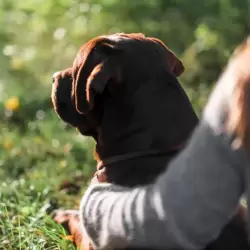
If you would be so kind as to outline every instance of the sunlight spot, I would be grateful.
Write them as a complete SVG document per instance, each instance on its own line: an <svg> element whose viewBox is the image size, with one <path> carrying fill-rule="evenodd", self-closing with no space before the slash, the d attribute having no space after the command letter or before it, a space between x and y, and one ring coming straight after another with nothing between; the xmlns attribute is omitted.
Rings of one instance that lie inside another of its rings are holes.
<svg viewBox="0 0 250 250"><path fill-rule="evenodd" d="M23 186L25 183L25 178L24 180L23 178L19 180L20 185Z"/></svg>
<svg viewBox="0 0 250 250"><path fill-rule="evenodd" d="M34 131L36 128L36 124L33 122L29 122L28 125L29 130Z"/></svg>
<svg viewBox="0 0 250 250"><path fill-rule="evenodd" d="M16 52L16 46L14 45L6 45L3 49L3 54L6 56L13 56Z"/></svg>
<svg viewBox="0 0 250 250"><path fill-rule="evenodd" d="M11 221L13 224L17 224L19 221L19 217L17 216L13 216L11 220Z"/></svg>
<svg viewBox="0 0 250 250"><path fill-rule="evenodd" d="M52 145L54 148L58 148L60 146L60 142L56 139L52 139Z"/></svg>
<svg viewBox="0 0 250 250"><path fill-rule="evenodd" d="M5 90L4 87L4 81L0 80L0 99L4 99L6 96Z"/></svg>
<svg viewBox="0 0 250 250"><path fill-rule="evenodd" d="M24 49L23 58L28 61L33 59L36 55L37 51L34 47L29 47L31 48L27 48L25 51Z"/></svg>
<svg viewBox="0 0 250 250"><path fill-rule="evenodd" d="M85 30L88 23L88 19L87 18L83 16L78 16L80 17L75 18L74 23L74 29L75 33L78 33L79 34L83 32L84 31L80 31L79 28L79 27L83 27L83 30L85 27Z"/></svg>
<svg viewBox="0 0 250 250"><path fill-rule="evenodd" d="M43 120L45 116L45 112L42 110L38 110L36 113L36 115L37 119L42 120Z"/></svg>
<svg viewBox="0 0 250 250"><path fill-rule="evenodd" d="M38 240L39 245L42 244L46 243L46 240L41 238ZM32 249L34 249L33 247Z"/></svg>
<svg viewBox="0 0 250 250"><path fill-rule="evenodd" d="M90 5L87 3L83 3L79 5L79 11L82 12L88 12L90 9Z"/></svg>
<svg viewBox="0 0 250 250"><path fill-rule="evenodd" d="M11 110L7 110L7 108L4 112L6 117L11 117L13 115L13 111Z"/></svg>
<svg viewBox="0 0 250 250"><path fill-rule="evenodd" d="M10 241L6 239L2 241L1 244L6 247L10 244Z"/></svg>
<svg viewBox="0 0 250 250"><path fill-rule="evenodd" d="M54 38L55 40L59 40L63 39L66 33L66 30L63 28L59 28L55 30L54 34Z"/></svg>
<svg viewBox="0 0 250 250"><path fill-rule="evenodd" d="M42 191L43 195L48 195L48 193L52 190L48 187L46 188Z"/></svg>
<svg viewBox="0 0 250 250"><path fill-rule="evenodd" d="M92 13L100 13L101 9L101 5L97 4L93 4L95 5L92 5L91 10Z"/></svg>

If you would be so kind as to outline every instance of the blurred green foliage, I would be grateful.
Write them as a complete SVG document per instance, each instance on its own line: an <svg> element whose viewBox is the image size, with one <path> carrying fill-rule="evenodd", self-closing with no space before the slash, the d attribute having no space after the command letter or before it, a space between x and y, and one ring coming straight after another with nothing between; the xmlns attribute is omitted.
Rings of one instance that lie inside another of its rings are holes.
<svg viewBox="0 0 250 250"><path fill-rule="evenodd" d="M77 197L72 197L58 190L58 186L63 179L68 180L82 174L87 178L93 174L95 163L92 156L93 140L79 136L77 132L61 122L52 109L50 98L52 76L54 72L70 66L80 45L89 39L102 34L121 32L139 32L162 39L169 48L173 50L184 63L186 70L180 78L198 114L206 101L213 85L223 68L233 48L247 36L250 29L249 17L250 11L250 0L129 0L0 0L0 9L0 125L0 245L7 249L71 249L60 237L60 231L46 216L43 208L47 206L52 197L58 197L60 205L73 207Z"/></svg>
<svg viewBox="0 0 250 250"><path fill-rule="evenodd" d="M248 0L212 0L208 1L192 0L188 1L180 0L136 0L132 1L104 0L2 0L0 4L0 57L1 73L0 78L1 94L0 98L4 100L9 95L25 96L25 103L34 100L43 102L40 108L45 104L44 109L50 109L49 103L44 102L49 95L52 72L70 66L80 44L97 35L117 32L141 32L151 36L155 36L163 40L185 63L186 71L181 78L184 85L196 91L202 85L209 87L217 77L232 50L248 33L250 26L248 20L250 4Z"/></svg>

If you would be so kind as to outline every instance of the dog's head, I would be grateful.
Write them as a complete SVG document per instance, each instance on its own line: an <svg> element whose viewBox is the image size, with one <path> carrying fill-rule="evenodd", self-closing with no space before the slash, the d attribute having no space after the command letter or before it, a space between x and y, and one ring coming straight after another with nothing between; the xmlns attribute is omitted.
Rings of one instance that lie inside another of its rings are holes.
<svg viewBox="0 0 250 250"><path fill-rule="evenodd" d="M100 36L89 41L81 47L73 63L72 67L63 71L55 73L53 77L53 81L52 100L56 111L63 120L77 128L82 134L87 135L96 136L96 130L101 120L102 116L103 100L112 96L122 97L121 93L135 93L141 83L149 78L153 78L157 75L157 71L163 68L175 77L181 75L185 68L182 63L159 39L147 37L141 34L126 34L120 33L107 36Z"/></svg>

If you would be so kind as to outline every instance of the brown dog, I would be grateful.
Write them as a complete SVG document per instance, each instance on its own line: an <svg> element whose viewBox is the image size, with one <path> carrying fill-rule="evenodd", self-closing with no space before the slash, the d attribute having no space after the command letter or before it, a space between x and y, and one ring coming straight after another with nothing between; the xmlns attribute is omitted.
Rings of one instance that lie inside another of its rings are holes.
<svg viewBox="0 0 250 250"><path fill-rule="evenodd" d="M198 122L198 119L187 96L176 78L184 71L183 64L161 41L155 38L146 37L141 34L116 34L114 35L97 37L83 45L77 55L72 67L54 75L53 80L52 100L55 110L62 119L78 129L81 134L93 137L96 141L96 157L99 162L97 176L99 180L131 187L150 183L166 168L166 164L183 146ZM205 249L249 249L243 219L238 214L222 233L218 240Z"/></svg>

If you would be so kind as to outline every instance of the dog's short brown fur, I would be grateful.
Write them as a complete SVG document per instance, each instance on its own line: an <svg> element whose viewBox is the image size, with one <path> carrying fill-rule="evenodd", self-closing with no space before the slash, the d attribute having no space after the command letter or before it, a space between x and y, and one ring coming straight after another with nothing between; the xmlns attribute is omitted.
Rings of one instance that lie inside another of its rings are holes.
<svg viewBox="0 0 250 250"><path fill-rule="evenodd" d="M158 156L147 156L118 162L106 167L105 172L108 182L126 186L144 185L151 182L164 170L171 157L167 152L171 148L180 146L187 140L197 123L198 119L187 96L176 78L184 71L184 67L180 60L158 39L147 37L141 34L115 34L108 36L100 36L88 42L81 47L74 61L73 66L54 75L52 97L55 110L62 119L78 129L81 134L93 137L96 141L96 153L98 161L115 156L140 151L145 151L155 149L166 149L166 153ZM226 228L219 239L205 249L248 249L243 218L239 214ZM233 232L233 237L229 232Z"/></svg>

